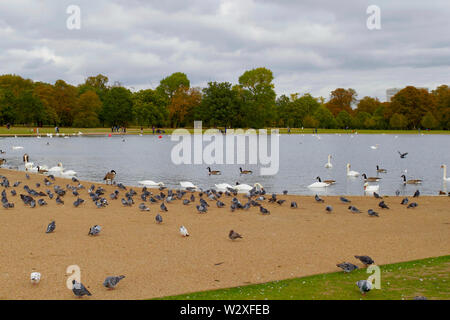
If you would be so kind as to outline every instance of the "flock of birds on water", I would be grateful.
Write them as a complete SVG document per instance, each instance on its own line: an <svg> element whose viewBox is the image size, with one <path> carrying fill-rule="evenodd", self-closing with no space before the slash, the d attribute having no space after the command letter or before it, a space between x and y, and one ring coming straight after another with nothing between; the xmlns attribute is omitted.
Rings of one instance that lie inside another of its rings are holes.
<svg viewBox="0 0 450 320"><path fill-rule="evenodd" d="M139 196L140 200L138 207L140 211L151 211L146 203L158 204L161 212L156 214L155 219L157 224L163 223L162 213L169 211L168 204L177 200L182 201L183 205L195 204L195 208L199 214L206 214L212 202L219 208L225 208L224 198L231 198L229 209L233 212L237 210L248 210L253 207L258 207L261 215L270 215L270 210L263 206L265 202L282 206L286 200L282 199L276 194L267 195L264 187L257 183L252 186L237 183L233 186L226 184L216 184L216 189L204 190L187 181L180 182L181 188L176 190L167 189L162 182L156 182L148 180L138 182L144 186ZM76 176L76 172L72 170L65 170L61 163L51 168L36 166L29 161L29 157L26 153L23 157L26 171L46 175L43 181L46 191L37 191L24 184L23 189L26 193L20 194L21 199L25 205L32 208L46 206L48 200L55 199L56 205L64 205L64 197L68 192L77 198L72 205L77 208L86 201L80 197L81 190L85 189ZM109 200L105 195L106 190L100 186L96 187L93 183L86 191L97 208L104 208L111 202L119 199L124 207L132 207L135 203L135 198L138 194L133 188L129 189L121 183L115 183L116 171L112 170L102 179L108 184L113 185L118 188L109 195ZM388 210L389 206L377 192L379 186L371 186L367 182L378 182L381 177L368 177L363 173L365 182L364 189L371 192L375 198L381 200L378 204L380 210ZM11 185L7 177L0 175L0 184L4 189L2 193L2 204L5 209L14 208L14 203L9 201L6 191ZM74 280L72 290L75 296L80 297L91 294L87 288L81 283ZM109 289L114 289L125 276L107 276L102 285ZM372 289L372 283L367 280L360 280L355 284L364 295ZM348 206L349 213L362 213L360 209L351 204L351 200L341 195L340 201ZM65 188L55 184L55 174L64 178L70 177L74 185L67 184ZM316 177L318 181L308 187L315 188L326 187L335 183L334 179L321 181L320 177ZM359 267L349 262L344 262L335 265L347 273L355 270ZM366 267L375 263L371 257L365 255L361 256L356 255L355 258L360 260ZM408 209L418 207L418 203L406 197L400 202ZM99 236L102 229L98 224L89 228L88 236ZM231 229L228 234L228 238L232 241L243 238L242 235ZM31 277L31 283L36 284L40 283L41 276L40 272L32 272ZM56 221L51 221L48 225L45 232L50 234L56 231ZM12 186L10 193L13 197L17 196L16 189L23 183L17 180ZM407 180L403 174L404 184L419 184L423 181L417 179ZM179 232L184 237L189 237L189 232L185 226L179 226ZM347 164L347 176L359 176L359 172L350 170L350 164ZM371 217L379 217L379 213L372 208L366 212ZM220 171L208 168L208 175L221 175ZM237 198L238 193L243 193L248 202L243 203ZM326 213L333 213L333 206L327 205L324 209ZM318 203L326 202L316 194L313 200ZM240 167L240 174L252 174L252 170L244 170ZM299 206L295 201L291 201L290 208L295 209ZM417 190L412 196L413 199L419 198L421 192ZM159 188L159 193L154 194L147 188ZM332 167L330 155L326 164L327 169ZM388 170L377 167L377 173L386 173ZM446 166L442 165L444 172L444 180L450 181L446 176ZM400 158L404 159L408 153L400 153ZM0 165L5 163L6 159L0 159ZM40 188L41 184L36 182L36 188ZM287 195L288 191L284 190L282 195ZM26 179L31 179L27 172ZM196 197L194 192L199 192ZM120 197L123 191L124 196ZM194 203L198 200L198 204Z"/></svg>

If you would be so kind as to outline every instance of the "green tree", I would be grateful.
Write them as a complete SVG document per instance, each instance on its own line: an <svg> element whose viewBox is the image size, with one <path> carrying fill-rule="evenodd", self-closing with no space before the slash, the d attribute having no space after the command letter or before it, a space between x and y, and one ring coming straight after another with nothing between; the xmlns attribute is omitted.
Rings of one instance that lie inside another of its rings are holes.
<svg viewBox="0 0 450 320"><path fill-rule="evenodd" d="M343 110L344 111L340 111L336 118L336 122L338 127L341 128L349 128L352 126L353 120L351 116L347 111Z"/></svg>
<svg viewBox="0 0 450 320"><path fill-rule="evenodd" d="M401 114L395 113L390 119L389 123L391 128L396 129L404 129L407 127L408 123L408 122L405 116Z"/></svg>
<svg viewBox="0 0 450 320"><path fill-rule="evenodd" d="M99 124L99 114L102 107L102 103L95 91L89 90L84 93L78 98L78 102L77 107L74 111L74 115L73 126L82 128L89 127L97 127Z"/></svg>
<svg viewBox="0 0 450 320"><path fill-rule="evenodd" d="M190 82L186 74L180 72L176 72L160 81L160 85L158 86L157 91L158 91L167 97L167 102L170 103L170 101L174 95L177 90L182 87L189 88L190 86Z"/></svg>
<svg viewBox="0 0 450 320"><path fill-rule="evenodd" d="M438 127L439 123L438 119L437 121L436 119L431 112L427 112L427 114L422 118L421 123L424 128L429 129L433 129L437 127Z"/></svg>
<svg viewBox="0 0 450 320"><path fill-rule="evenodd" d="M106 94L102 112L105 120L107 124L112 125L117 125L126 126L132 121L133 117L133 103L132 96L131 92L127 89L123 87L112 87Z"/></svg>
<svg viewBox="0 0 450 320"><path fill-rule="evenodd" d="M329 109L323 106L320 106L314 113L314 117L318 122L320 127L323 128L332 128L336 127L336 121L333 115Z"/></svg>

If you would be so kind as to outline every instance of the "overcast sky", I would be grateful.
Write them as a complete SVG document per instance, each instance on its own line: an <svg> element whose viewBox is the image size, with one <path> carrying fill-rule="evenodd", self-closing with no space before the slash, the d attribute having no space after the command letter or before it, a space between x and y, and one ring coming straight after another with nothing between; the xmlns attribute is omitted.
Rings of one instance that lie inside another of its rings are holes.
<svg viewBox="0 0 450 320"><path fill-rule="evenodd" d="M309 92L316 96L329 97L329 92L337 87L354 88L360 98L367 95L376 96L385 101L385 88L411 85L434 88L438 85L450 83L450 0L423 1L405 0L324 0L129 0L0 0L0 74L13 73L35 80L53 83L60 78L73 84L82 83L87 76L101 73L108 76L111 82L118 81L131 89L155 88L163 77L179 71L187 74L193 86L205 86L210 81L226 81L237 83L240 75L247 70L263 66L274 71L276 94L301 93ZM377 5L381 11L381 30L369 30L365 24L369 15L365 12L369 5ZM68 5L78 5L81 10L81 29L69 30L65 24L70 15L66 13Z"/></svg>

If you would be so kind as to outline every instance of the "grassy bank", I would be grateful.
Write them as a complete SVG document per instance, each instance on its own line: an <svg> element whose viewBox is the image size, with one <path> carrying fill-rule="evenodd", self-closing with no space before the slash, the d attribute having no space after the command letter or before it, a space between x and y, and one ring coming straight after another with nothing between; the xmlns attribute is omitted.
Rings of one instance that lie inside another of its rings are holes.
<svg viewBox="0 0 450 320"><path fill-rule="evenodd" d="M361 299L368 300L391 300L412 299L416 296L424 296L430 299L450 299L450 256L432 258L380 266L381 270L381 290L374 289L363 297L355 284L358 280L367 279L369 275L365 269L360 269L348 274L341 272L317 275L300 278L218 290L201 292L162 298L166 299L189 300L229 300L233 299L258 300L266 299L273 300L281 299L286 300L357 300Z"/></svg>
<svg viewBox="0 0 450 320"><path fill-rule="evenodd" d="M318 129L318 134L351 134L356 132L359 134L419 134L418 130L372 130L366 129L356 130L334 129ZM36 127L31 127L15 126L8 129L4 126L0 128L0 136L37 136ZM111 128L60 128L60 134L77 134L80 132L87 135L105 135L111 133ZM314 134L314 129L308 128L303 129L299 128L291 128L290 134ZM45 135L48 133L55 134L55 127L43 127L39 129L39 135ZM450 130L433 130L429 131L423 130L420 133L427 134L450 134ZM140 134L141 132L140 127L131 127L127 129L126 134ZM144 128L143 134L153 134L152 128ZM166 134L170 134L176 129L166 128L164 130ZM288 130L285 128L280 128L279 131L282 134L287 134ZM193 128L186 128L191 133L193 133ZM114 134L124 134L115 132Z"/></svg>

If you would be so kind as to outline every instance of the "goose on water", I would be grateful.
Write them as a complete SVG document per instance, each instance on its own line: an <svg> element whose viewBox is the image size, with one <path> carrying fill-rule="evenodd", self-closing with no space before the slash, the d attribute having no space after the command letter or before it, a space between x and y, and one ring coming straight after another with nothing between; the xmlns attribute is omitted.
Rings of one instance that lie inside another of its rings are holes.
<svg viewBox="0 0 450 320"><path fill-rule="evenodd" d="M331 184L323 182L322 182L320 177L315 178L319 181L313 183L309 185L308 184L308 188L322 188L327 187Z"/></svg>
<svg viewBox="0 0 450 320"><path fill-rule="evenodd" d="M407 180L405 175L402 175L401 178L403 178L403 183L406 184L421 184L422 182L422 180L420 179L413 179Z"/></svg>
<svg viewBox="0 0 450 320"><path fill-rule="evenodd" d="M385 169L379 168L378 164L376 167L377 168L377 172L380 173L387 173L387 170Z"/></svg>
<svg viewBox="0 0 450 320"><path fill-rule="evenodd" d="M377 182L382 178L376 177L366 177L368 176L364 173L363 172L362 176L366 182Z"/></svg>
<svg viewBox="0 0 450 320"><path fill-rule="evenodd" d="M209 175L220 175L221 173L221 171L215 170L211 170L210 166L209 168L208 166L207 168L209 172Z"/></svg>

